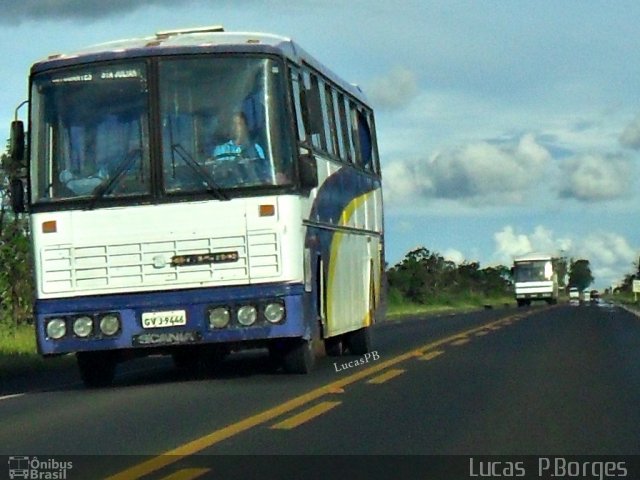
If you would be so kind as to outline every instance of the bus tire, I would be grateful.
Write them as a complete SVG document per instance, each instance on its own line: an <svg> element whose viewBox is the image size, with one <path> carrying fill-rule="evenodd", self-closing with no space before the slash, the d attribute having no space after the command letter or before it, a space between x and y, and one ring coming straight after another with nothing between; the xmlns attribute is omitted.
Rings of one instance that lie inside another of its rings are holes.
<svg viewBox="0 0 640 480"><path fill-rule="evenodd" d="M311 372L315 364L315 351L313 343L311 340L301 339L297 339L291 342L291 343L282 356L282 362L284 369L287 373L302 374L307 374Z"/></svg>
<svg viewBox="0 0 640 480"><path fill-rule="evenodd" d="M109 352L76 352L76 358L81 378L85 386L89 388L98 388L110 386L113 382L115 375L116 361L113 355Z"/></svg>
<svg viewBox="0 0 640 480"><path fill-rule="evenodd" d="M364 327L346 334L347 347L350 353L354 355L363 355L372 351L372 346L370 332L370 327Z"/></svg>
<svg viewBox="0 0 640 480"><path fill-rule="evenodd" d="M327 356L342 356L344 352L344 346L342 336L338 336L330 337L324 339L325 352Z"/></svg>

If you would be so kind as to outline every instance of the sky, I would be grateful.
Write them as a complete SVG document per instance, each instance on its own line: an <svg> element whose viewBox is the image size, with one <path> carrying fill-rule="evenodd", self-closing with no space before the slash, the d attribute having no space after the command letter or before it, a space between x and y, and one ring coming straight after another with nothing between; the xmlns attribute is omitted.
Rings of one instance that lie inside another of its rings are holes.
<svg viewBox="0 0 640 480"><path fill-rule="evenodd" d="M640 256L640 34L640 2L576 0L503 1L355 0L340 2L325 0L148 0L23 0L5 5L0 20L1 77L4 85L0 92L0 134L6 138L15 107L27 97L27 76L31 64L52 54L68 52L107 41L151 35L160 30L223 24L228 31L268 32L290 37L341 77L362 87L375 109L385 204L386 260L392 266L409 251L421 245L458 263L476 261L483 267L500 264L511 265L514 256L536 250L590 262L596 288L602 289L620 282Z"/></svg>

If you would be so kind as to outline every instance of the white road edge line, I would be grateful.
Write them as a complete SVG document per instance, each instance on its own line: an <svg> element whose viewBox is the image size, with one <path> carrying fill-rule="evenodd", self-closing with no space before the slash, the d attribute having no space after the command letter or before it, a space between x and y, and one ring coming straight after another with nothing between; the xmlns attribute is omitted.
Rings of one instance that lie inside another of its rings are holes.
<svg viewBox="0 0 640 480"><path fill-rule="evenodd" d="M17 398L26 395L26 393L18 393L16 394L7 395L3 396L0 396L0 401L3 400L11 399L12 398Z"/></svg>

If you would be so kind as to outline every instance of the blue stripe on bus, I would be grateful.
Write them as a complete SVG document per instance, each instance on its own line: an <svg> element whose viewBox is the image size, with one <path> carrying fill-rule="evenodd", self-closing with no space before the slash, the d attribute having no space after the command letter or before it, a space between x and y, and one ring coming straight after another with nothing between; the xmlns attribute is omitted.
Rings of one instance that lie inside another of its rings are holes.
<svg viewBox="0 0 640 480"><path fill-rule="evenodd" d="M60 299L37 300L35 307L39 352L46 355L82 351L135 348L147 348L133 345L133 336L147 332L164 333L187 332L197 332L199 343L238 342L254 340L294 337L309 338L311 332L306 317L303 286L270 284L233 287L222 287L156 292L108 295ZM223 329L210 329L207 325L207 311L210 306L220 305L237 306L251 302L258 302L274 298L284 299L287 318L282 324L270 325L265 322L249 327L243 327L236 324ZM122 331L114 337L82 339L69 335L60 340L47 339L45 329L46 318L97 314L118 311L122 320ZM186 309L187 325L180 327L145 329L140 325L142 312L165 311Z"/></svg>
<svg viewBox="0 0 640 480"><path fill-rule="evenodd" d="M343 212L351 201L360 196L369 192L380 188L381 184L380 180L368 176L348 167L343 167L328 177L318 189L310 214L309 220L337 224Z"/></svg>

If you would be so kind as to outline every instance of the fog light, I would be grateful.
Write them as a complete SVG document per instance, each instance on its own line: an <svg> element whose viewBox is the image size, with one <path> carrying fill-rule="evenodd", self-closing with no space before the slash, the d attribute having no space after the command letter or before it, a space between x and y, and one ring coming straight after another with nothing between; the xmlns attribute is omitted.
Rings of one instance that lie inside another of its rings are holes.
<svg viewBox="0 0 640 480"><path fill-rule="evenodd" d="M248 326L254 324L257 319L257 311L255 307L251 305L245 305L238 310L237 314L237 318L239 323L244 326Z"/></svg>
<svg viewBox="0 0 640 480"><path fill-rule="evenodd" d="M48 337L52 339L57 340L65 336L66 332L66 324L64 319L59 318L55 318L48 321L46 325L46 332Z"/></svg>
<svg viewBox="0 0 640 480"><path fill-rule="evenodd" d="M218 307L209 311L209 322L211 327L216 328L222 328L226 327L229 323L230 319L230 313L228 308L224 307Z"/></svg>
<svg viewBox="0 0 640 480"><path fill-rule="evenodd" d="M73 323L73 331L76 336L83 338L88 337L92 333L93 327L93 319L87 316L83 316L75 319Z"/></svg>
<svg viewBox="0 0 640 480"><path fill-rule="evenodd" d="M279 303L273 302L275 303L268 303L265 307L264 311L264 315L267 321L274 324L280 322L284 317L285 312L285 308L283 304L278 302Z"/></svg>
<svg viewBox="0 0 640 480"><path fill-rule="evenodd" d="M107 314L101 318L99 326L102 333L107 336L111 336L116 334L120 328L120 321L118 316L114 314Z"/></svg>

